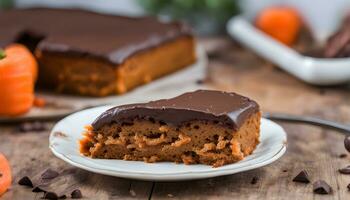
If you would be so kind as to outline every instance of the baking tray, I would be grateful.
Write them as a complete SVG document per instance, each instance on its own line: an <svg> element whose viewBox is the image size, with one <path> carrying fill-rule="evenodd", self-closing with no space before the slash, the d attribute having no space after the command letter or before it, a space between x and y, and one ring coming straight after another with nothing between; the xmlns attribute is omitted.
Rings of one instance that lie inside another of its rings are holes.
<svg viewBox="0 0 350 200"><path fill-rule="evenodd" d="M333 85L346 83L350 82L350 58L317 58L303 55L291 48L281 43L259 30L247 19L241 16L237 16L230 19L227 24L227 30L230 36L232 36L235 40L253 51L260 56L268 60L287 72L308 83L316 85Z"/></svg>

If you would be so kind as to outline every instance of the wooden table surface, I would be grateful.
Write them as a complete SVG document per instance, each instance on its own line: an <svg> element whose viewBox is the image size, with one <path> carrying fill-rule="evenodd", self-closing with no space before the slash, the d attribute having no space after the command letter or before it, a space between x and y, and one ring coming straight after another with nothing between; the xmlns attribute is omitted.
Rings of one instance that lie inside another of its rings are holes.
<svg viewBox="0 0 350 200"><path fill-rule="evenodd" d="M288 135L287 152L282 158L272 164L258 169L233 175L193 181L175 182L151 182L131 180L100 175L77 169L76 173L71 179L77 183L83 194L85 199L350 199L350 193L346 187L350 182L350 175L342 175L336 170L350 164L350 154L345 158L340 158L339 155L346 152L343 145L344 134L313 126L296 124L280 123L285 129ZM210 59L207 86L218 89L237 92L255 99L261 106L263 111L288 113L314 116L345 123L350 122L350 95L348 86L343 86L322 88L305 84L252 54L236 46L230 39L224 37L220 38L203 39L199 41L209 50ZM38 199L42 198L42 193L32 193L30 189L17 185L18 179L30 172L47 168L58 169L74 168L55 157L48 148L48 141L49 131L20 133L17 128L17 124L12 125L0 125L0 151L6 155L12 166L14 181L12 188L1 199L7 200L14 199ZM306 169L310 175L312 182L322 178L333 187L333 193L329 195L320 195L312 193L312 184L303 184L292 182L292 178L302 169ZM251 184L251 180L255 177L259 177L256 184ZM46 123L50 128L54 125L55 121Z"/></svg>

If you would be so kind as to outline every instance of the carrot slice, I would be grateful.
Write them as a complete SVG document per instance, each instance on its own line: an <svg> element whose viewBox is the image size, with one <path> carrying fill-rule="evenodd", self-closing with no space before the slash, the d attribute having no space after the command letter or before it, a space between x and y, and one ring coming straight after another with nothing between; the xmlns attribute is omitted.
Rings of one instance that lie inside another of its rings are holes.
<svg viewBox="0 0 350 200"><path fill-rule="evenodd" d="M0 153L0 197L6 192L11 185L12 181L11 169L9 163L3 154Z"/></svg>

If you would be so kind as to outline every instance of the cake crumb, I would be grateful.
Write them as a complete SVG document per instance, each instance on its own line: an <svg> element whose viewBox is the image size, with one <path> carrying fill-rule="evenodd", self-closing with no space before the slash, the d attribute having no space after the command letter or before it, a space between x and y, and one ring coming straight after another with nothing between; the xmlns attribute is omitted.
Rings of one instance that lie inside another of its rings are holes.
<svg viewBox="0 0 350 200"><path fill-rule="evenodd" d="M92 125L87 125L83 127L86 129L84 130L90 131L94 130L93 129Z"/></svg>
<svg viewBox="0 0 350 200"><path fill-rule="evenodd" d="M136 196L136 192L132 189L130 189L129 192L131 196L135 197Z"/></svg>
<svg viewBox="0 0 350 200"><path fill-rule="evenodd" d="M52 134L56 137L60 137L64 138L68 137L66 134L60 131L57 131Z"/></svg>
<svg viewBox="0 0 350 200"><path fill-rule="evenodd" d="M143 160L148 163L153 163L158 161L159 159L159 157L158 156L154 156L154 155L150 157L144 157Z"/></svg>
<svg viewBox="0 0 350 200"><path fill-rule="evenodd" d="M213 143L206 143L200 151L204 153L210 151L215 150L216 149L216 145Z"/></svg>
<svg viewBox="0 0 350 200"><path fill-rule="evenodd" d="M189 165L187 164L192 164L196 163L192 156L190 155L181 155L181 158L183 163Z"/></svg>
<svg viewBox="0 0 350 200"><path fill-rule="evenodd" d="M175 196L172 194L168 194L166 195L170 198L173 198Z"/></svg>
<svg viewBox="0 0 350 200"><path fill-rule="evenodd" d="M225 140L223 136L219 136L218 142L216 148L217 150L221 150L224 149L229 142L228 140Z"/></svg>
<svg viewBox="0 0 350 200"><path fill-rule="evenodd" d="M169 127L165 125L163 125L159 127L159 131L164 132L168 132L169 131Z"/></svg>
<svg viewBox="0 0 350 200"><path fill-rule="evenodd" d="M43 98L39 97L35 97L33 103L34 106L37 107L42 108L46 106L46 100Z"/></svg>
<svg viewBox="0 0 350 200"><path fill-rule="evenodd" d="M186 135L181 133L180 135L179 133L179 140L178 140L171 144L171 146L178 147L183 146L181 145L189 144L187 143L191 142L191 138L190 137Z"/></svg>

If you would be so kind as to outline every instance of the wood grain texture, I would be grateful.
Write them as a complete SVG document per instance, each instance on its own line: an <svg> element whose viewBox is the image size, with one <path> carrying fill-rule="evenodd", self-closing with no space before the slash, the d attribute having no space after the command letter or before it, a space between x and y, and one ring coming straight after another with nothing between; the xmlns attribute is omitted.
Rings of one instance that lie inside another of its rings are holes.
<svg viewBox="0 0 350 200"><path fill-rule="evenodd" d="M287 152L280 160L262 168L238 174L201 180L177 182L149 182L124 179L95 174L79 169L72 179L82 191L85 199L273 199L350 199L350 193L346 187L350 182L350 175L343 175L337 172L338 169L350 164L350 154L345 158L339 158L339 154L346 153L343 144L344 135L339 133L307 125L280 123L288 133L288 145ZM210 62L207 85L211 88L237 92L255 99L261 106L263 111L309 115L345 123L350 122L350 95L348 86L326 87L317 87L305 84L252 54L238 47L231 40L224 38L202 39L201 41L209 51ZM0 151L8 157L12 166L14 181L12 188L1 199L40 199L43 194L33 193L28 189L17 184L18 179L30 172L42 170L49 167L55 169L67 169L73 167L54 157L48 148L48 139L49 131L23 133L19 133L15 125L0 125ZM293 177L305 168L309 173L312 182L322 178L333 187L333 193L329 195L318 195L312 193L312 184L304 184L292 182ZM254 177L258 178L256 184L250 183ZM51 122L47 124L52 127L55 122Z"/></svg>

